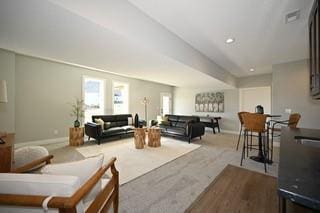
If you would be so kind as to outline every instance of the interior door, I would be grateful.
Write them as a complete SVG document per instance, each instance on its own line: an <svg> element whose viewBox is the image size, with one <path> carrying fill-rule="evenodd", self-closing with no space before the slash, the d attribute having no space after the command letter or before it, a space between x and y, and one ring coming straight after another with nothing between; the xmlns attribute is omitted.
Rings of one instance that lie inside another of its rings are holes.
<svg viewBox="0 0 320 213"><path fill-rule="evenodd" d="M240 89L240 111L253 112L255 112L255 108L258 104L259 105L263 106L265 115L266 114L271 114L271 87L258 87L254 88L250 88Z"/></svg>
<svg viewBox="0 0 320 213"><path fill-rule="evenodd" d="M172 97L171 93L161 93L160 96L160 113L162 116L167 114L171 114L172 112Z"/></svg>

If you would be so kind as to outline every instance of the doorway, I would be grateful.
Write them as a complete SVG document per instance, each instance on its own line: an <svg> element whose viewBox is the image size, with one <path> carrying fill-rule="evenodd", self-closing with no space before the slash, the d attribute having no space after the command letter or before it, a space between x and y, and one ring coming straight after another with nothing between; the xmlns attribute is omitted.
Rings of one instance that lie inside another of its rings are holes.
<svg viewBox="0 0 320 213"><path fill-rule="evenodd" d="M171 114L172 112L172 97L171 93L161 93L160 96L160 107L161 105L160 112L161 116L163 116L167 114Z"/></svg>
<svg viewBox="0 0 320 213"><path fill-rule="evenodd" d="M253 112L255 112L255 108L258 104L259 105L263 106L265 115L266 114L271 114L271 87L257 87L253 88L244 88L239 90L239 99L240 105L239 107L240 111Z"/></svg>

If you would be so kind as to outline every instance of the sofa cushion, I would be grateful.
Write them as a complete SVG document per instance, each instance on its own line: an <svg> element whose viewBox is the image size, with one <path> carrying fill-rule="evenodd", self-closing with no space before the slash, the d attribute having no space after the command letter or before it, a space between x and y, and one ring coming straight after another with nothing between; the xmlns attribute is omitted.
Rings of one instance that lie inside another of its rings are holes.
<svg viewBox="0 0 320 213"><path fill-rule="evenodd" d="M120 134L125 132L125 130L121 127L112 127L108 129L103 131L102 134L103 136L107 136Z"/></svg>
<svg viewBox="0 0 320 213"><path fill-rule="evenodd" d="M118 121L116 122L118 127L127 126L128 124L128 120L124 121Z"/></svg>
<svg viewBox="0 0 320 213"><path fill-rule="evenodd" d="M80 178L75 176L56 175L38 174L24 174L4 173L0 173L0 194L10 194L31 195L54 196L69 197L73 195L80 187ZM35 212L40 213L44 212L42 208L30 207L4 206L0 206L0 212L13 213ZM77 212L84 212L83 202L81 200L77 206ZM50 209L50 212L58 212L58 209Z"/></svg>
<svg viewBox="0 0 320 213"><path fill-rule="evenodd" d="M104 156L105 155L101 154L96 156L84 159L79 161L64 163L55 164L51 164L46 166L41 169L41 173L45 174L62 175L71 175L76 176L80 178L81 185L85 184L86 181L90 179L99 168L102 167ZM96 197L100 191L101 185L101 181L99 181L96 185L89 193L89 194L84 197L84 202L85 202L92 199Z"/></svg>
<svg viewBox="0 0 320 213"><path fill-rule="evenodd" d="M186 132L186 129L185 128L177 127L168 127L167 129L166 127L166 132L171 134L182 135L184 136Z"/></svg>
<svg viewBox="0 0 320 213"><path fill-rule="evenodd" d="M120 128L122 128L126 131L133 131L134 129L134 127L132 126L123 126Z"/></svg>
<svg viewBox="0 0 320 213"><path fill-rule="evenodd" d="M175 127L177 127L186 128L187 124L188 123L182 122L176 122Z"/></svg>

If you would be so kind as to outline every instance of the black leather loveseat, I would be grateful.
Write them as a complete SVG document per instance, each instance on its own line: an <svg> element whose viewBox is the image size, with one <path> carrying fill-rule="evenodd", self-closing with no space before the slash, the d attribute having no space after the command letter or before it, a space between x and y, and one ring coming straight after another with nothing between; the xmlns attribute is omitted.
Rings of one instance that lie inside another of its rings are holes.
<svg viewBox="0 0 320 213"><path fill-rule="evenodd" d="M127 135L133 136L134 128L133 126L129 125L128 124L128 119L132 119L132 115L130 114L122 114L120 115L96 115L92 116L92 123L89 123L89 122L85 124L85 133L88 137L89 135L89 141L91 137L92 138L96 139L97 143L100 145L101 140L108 138L115 137L121 137ZM95 123L95 119L99 119L99 118L103 120L104 121L104 125L102 128L100 124Z"/></svg>
<svg viewBox="0 0 320 213"><path fill-rule="evenodd" d="M161 134L167 136L171 136L183 138L188 140L190 144L191 139L192 139L196 137L200 137L204 135L205 131L205 126L204 124L200 122L200 118L196 116L171 115L166 115L163 117L167 117L167 121L160 123L159 126L161 129Z"/></svg>

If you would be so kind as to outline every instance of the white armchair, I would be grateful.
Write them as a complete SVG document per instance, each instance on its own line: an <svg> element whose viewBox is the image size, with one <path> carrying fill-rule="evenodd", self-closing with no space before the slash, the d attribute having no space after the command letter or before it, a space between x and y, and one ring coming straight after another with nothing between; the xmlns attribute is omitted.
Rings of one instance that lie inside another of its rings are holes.
<svg viewBox="0 0 320 213"><path fill-rule="evenodd" d="M112 203L114 212L118 213L119 187L119 174L115 167L116 158L112 158L108 163L98 168L83 182L82 178L76 175L48 174L26 174L0 173L0 212L41 212L49 210L49 212L65 212L69 213L82 212L107 212ZM66 167L76 165L84 170L91 171L87 169L89 158L78 162L66 163ZM86 199L97 185L100 186L99 190L91 200ZM104 180L103 176L108 169L110 169L112 176ZM48 170L57 171L57 168L49 168L43 167L43 171ZM29 165L28 168L34 168L34 165ZM52 164L52 167L57 165Z"/></svg>

